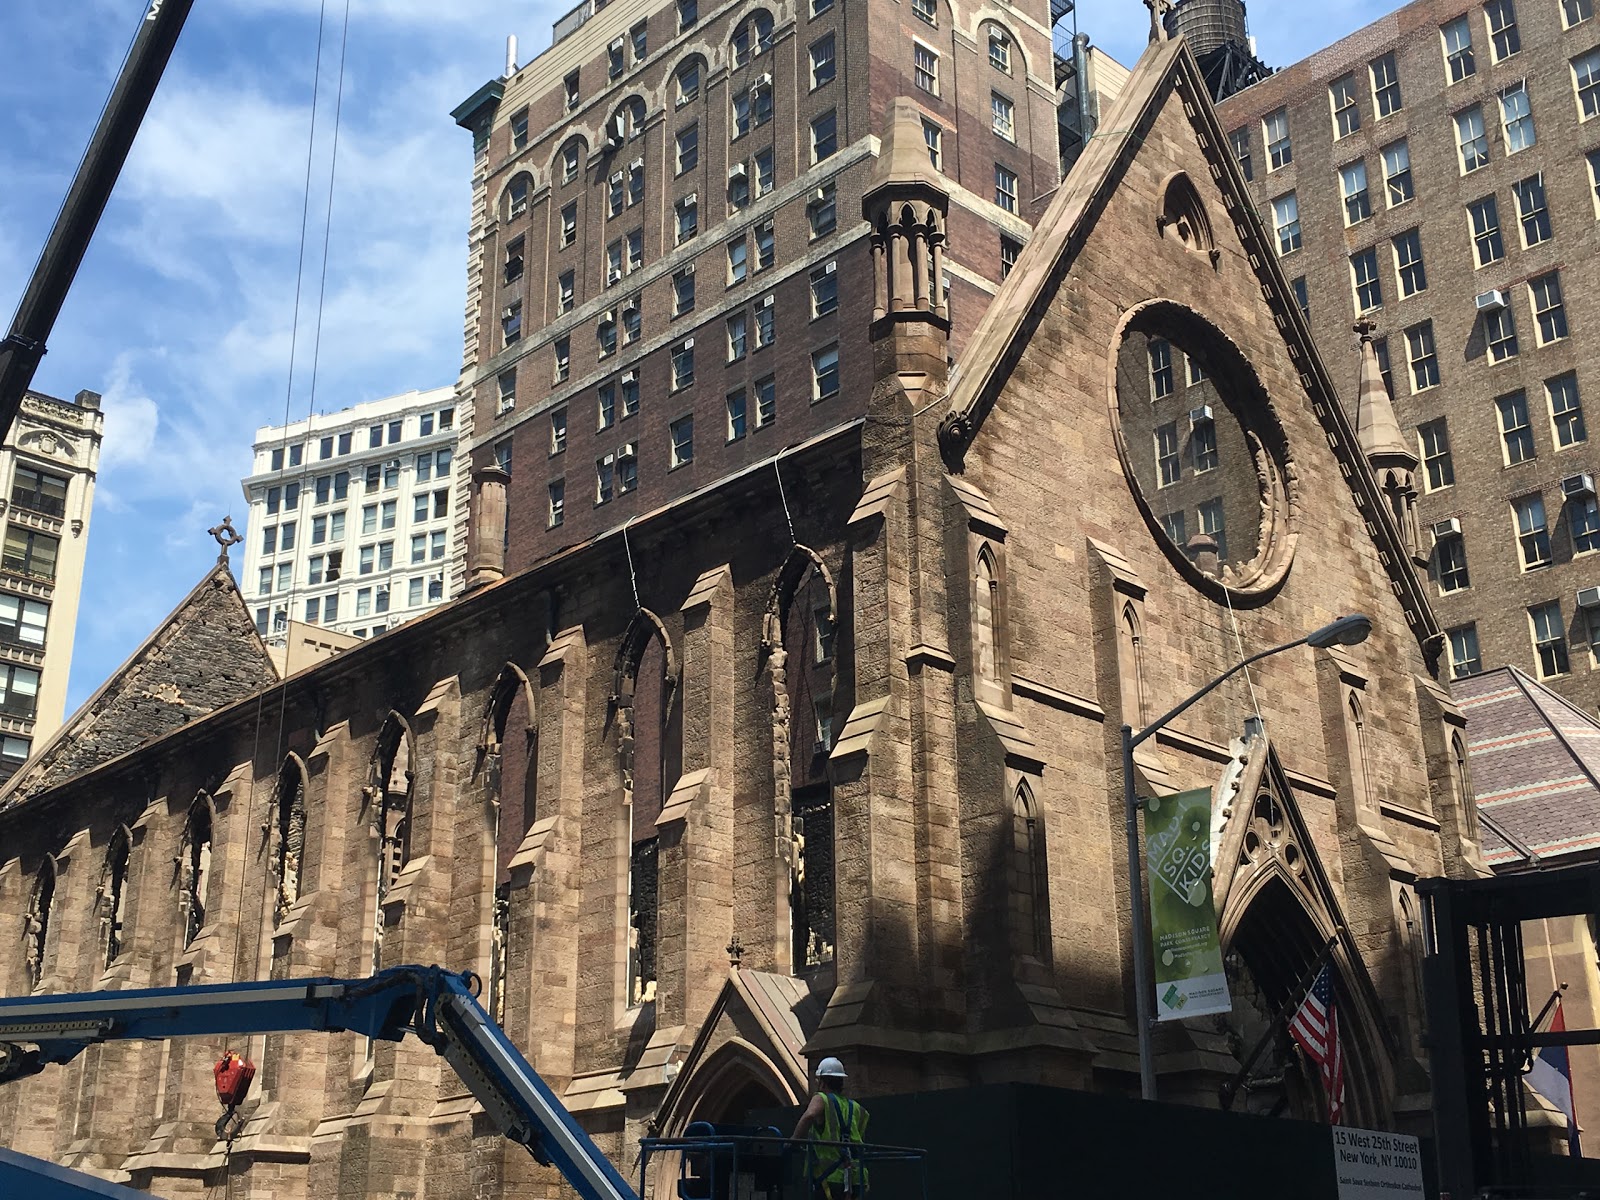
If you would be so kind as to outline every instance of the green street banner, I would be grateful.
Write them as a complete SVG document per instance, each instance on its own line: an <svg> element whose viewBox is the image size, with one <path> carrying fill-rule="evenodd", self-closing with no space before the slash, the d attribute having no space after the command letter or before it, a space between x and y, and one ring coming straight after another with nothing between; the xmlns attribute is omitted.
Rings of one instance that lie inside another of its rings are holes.
<svg viewBox="0 0 1600 1200"><path fill-rule="evenodd" d="M1172 1020L1231 1011L1231 1000L1226 983L1213 900L1210 855L1211 792L1208 787L1174 795L1147 798L1143 801L1150 897L1150 913L1158 1020Z"/></svg>

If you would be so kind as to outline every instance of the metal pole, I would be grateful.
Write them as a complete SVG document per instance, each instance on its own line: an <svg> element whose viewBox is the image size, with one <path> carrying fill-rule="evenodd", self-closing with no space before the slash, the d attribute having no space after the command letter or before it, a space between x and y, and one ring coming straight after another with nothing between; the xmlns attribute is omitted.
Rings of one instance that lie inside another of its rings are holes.
<svg viewBox="0 0 1600 1200"><path fill-rule="evenodd" d="M1140 1067L1141 1098L1154 1101L1157 1097L1153 1047L1154 1013L1150 929L1145 910L1138 804L1134 773L1134 738L1131 726L1124 724L1121 729L1127 847L1130 890L1130 910L1133 927L1135 1006Z"/></svg>

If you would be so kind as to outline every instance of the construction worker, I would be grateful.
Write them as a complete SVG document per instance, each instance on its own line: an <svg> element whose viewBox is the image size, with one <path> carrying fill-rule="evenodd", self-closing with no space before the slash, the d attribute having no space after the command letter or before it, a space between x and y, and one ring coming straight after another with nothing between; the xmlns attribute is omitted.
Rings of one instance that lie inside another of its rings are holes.
<svg viewBox="0 0 1600 1200"><path fill-rule="evenodd" d="M801 1116L792 1136L795 1141L810 1137L807 1159L813 1194L827 1200L860 1200L868 1194L865 1162L851 1153L850 1145L863 1145L869 1115L863 1106L843 1094L847 1076L842 1062L833 1056L822 1059L817 1069L818 1089Z"/></svg>

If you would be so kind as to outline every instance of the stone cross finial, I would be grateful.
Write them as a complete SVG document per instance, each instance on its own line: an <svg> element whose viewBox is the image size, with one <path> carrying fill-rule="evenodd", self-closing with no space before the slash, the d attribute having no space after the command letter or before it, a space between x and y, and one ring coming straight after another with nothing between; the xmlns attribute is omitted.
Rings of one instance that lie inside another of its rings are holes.
<svg viewBox="0 0 1600 1200"><path fill-rule="evenodd" d="M231 547L243 542L243 537L232 525L230 516L225 516L221 524L208 530L208 534L218 542L220 549L218 563L225 564L229 563L229 552Z"/></svg>
<svg viewBox="0 0 1600 1200"><path fill-rule="evenodd" d="M1171 0L1142 0L1146 7L1150 9L1151 15L1151 27L1149 39L1151 43L1163 42L1168 40L1163 18L1174 8Z"/></svg>
<svg viewBox="0 0 1600 1200"><path fill-rule="evenodd" d="M1360 340L1364 342L1371 341L1378 328L1376 323L1370 319L1363 318L1353 325L1353 331L1357 333Z"/></svg>
<svg viewBox="0 0 1600 1200"><path fill-rule="evenodd" d="M725 949L729 957L730 967L736 970L740 967L744 950L736 934Z"/></svg>

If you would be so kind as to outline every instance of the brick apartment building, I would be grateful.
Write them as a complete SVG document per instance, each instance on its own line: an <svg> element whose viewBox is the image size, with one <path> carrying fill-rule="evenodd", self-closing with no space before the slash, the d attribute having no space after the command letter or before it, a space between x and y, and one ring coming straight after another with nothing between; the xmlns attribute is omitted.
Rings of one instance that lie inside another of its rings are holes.
<svg viewBox="0 0 1600 1200"><path fill-rule="evenodd" d="M1600 296L1593 284L1600 237L1600 33L1593 0L1419 0L1220 104L1234 153L1325 358L1349 401L1360 369L1352 322L1370 319L1406 438L1414 448L1421 528L1417 552L1427 567L1456 678L1509 663L1540 679L1593 714L1600 696L1600 513L1594 487L1600 459L1589 429L1600 392Z"/></svg>
<svg viewBox="0 0 1600 1200"><path fill-rule="evenodd" d="M473 464L510 467L508 568L513 571L743 470L769 465L785 451L860 418L871 382L871 234L859 207L894 98L914 98L931 160L949 193L948 222L919 265L957 356L1058 183L1057 80L1046 0L993 10L954 11L947 0L801 0L766 6L697 0L589 0L556 23L553 46L455 110L476 144L466 360L460 390L472 412Z"/></svg>

